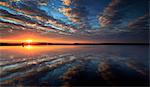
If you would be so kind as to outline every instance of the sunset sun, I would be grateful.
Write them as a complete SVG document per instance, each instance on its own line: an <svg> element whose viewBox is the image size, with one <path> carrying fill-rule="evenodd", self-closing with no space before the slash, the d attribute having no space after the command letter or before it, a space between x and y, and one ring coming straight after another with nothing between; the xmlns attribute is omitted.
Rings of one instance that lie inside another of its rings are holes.
<svg viewBox="0 0 150 87"><path fill-rule="evenodd" d="M34 41L30 39L29 39L24 42L31 43Z"/></svg>

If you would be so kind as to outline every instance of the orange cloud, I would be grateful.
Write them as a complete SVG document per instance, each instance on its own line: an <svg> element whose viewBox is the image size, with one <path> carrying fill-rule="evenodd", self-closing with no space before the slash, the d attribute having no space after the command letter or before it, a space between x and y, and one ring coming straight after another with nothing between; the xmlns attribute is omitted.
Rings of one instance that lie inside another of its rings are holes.
<svg viewBox="0 0 150 87"><path fill-rule="evenodd" d="M71 0L63 0L63 4L67 6L70 6L71 4Z"/></svg>
<svg viewBox="0 0 150 87"><path fill-rule="evenodd" d="M66 17L68 17L69 20L75 23L80 22L80 19L78 17L78 13L76 12L72 12L72 10L74 9L70 8L63 7L58 10L63 13Z"/></svg>
<svg viewBox="0 0 150 87"><path fill-rule="evenodd" d="M137 18L137 19L134 20L128 23L128 27L133 29L136 28L140 28L138 27L142 28L139 26L144 26L144 22L146 24L148 24L149 16L146 14L142 16ZM147 28L148 30L148 27Z"/></svg>
<svg viewBox="0 0 150 87"><path fill-rule="evenodd" d="M102 27L104 27L108 25L111 21L108 19L102 16L100 17L99 18L99 22L100 22Z"/></svg>
<svg viewBox="0 0 150 87"><path fill-rule="evenodd" d="M7 3L5 2L1 2L0 0L0 5L8 7L9 7L11 6Z"/></svg>
<svg viewBox="0 0 150 87"><path fill-rule="evenodd" d="M113 21L112 18L114 18L116 14L115 8L116 9L115 7L119 5L118 4L122 1L120 0L112 0L112 2L110 2L106 8L104 10L101 16L98 18L100 23L102 27L106 27L108 25Z"/></svg>

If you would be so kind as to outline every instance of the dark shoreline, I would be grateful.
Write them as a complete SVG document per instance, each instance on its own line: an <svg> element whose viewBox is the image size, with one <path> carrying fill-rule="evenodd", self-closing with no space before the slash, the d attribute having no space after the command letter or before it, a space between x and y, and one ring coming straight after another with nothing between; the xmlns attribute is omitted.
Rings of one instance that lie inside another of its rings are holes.
<svg viewBox="0 0 150 87"><path fill-rule="evenodd" d="M150 43L47 43L43 42L45 43L41 42L34 42L32 43L0 43L0 46L20 46L33 45L33 46L36 45L150 45Z"/></svg>

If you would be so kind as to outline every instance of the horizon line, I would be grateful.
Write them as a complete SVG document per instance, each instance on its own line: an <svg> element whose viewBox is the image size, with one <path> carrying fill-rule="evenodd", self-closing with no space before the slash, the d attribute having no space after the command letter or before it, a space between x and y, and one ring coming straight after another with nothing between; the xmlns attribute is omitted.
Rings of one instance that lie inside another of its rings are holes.
<svg viewBox="0 0 150 87"><path fill-rule="evenodd" d="M150 45L150 43L122 43L124 42L116 43L54 43L40 42L35 42L27 43L29 42L24 42L20 43L22 42L18 43L8 43L0 42L0 46L20 46L33 45L33 46L36 45Z"/></svg>

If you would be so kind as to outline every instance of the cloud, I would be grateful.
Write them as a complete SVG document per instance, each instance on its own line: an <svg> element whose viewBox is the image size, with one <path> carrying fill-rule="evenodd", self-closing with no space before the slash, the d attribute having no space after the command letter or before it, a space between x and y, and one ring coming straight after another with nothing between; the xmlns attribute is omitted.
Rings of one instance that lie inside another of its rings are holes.
<svg viewBox="0 0 150 87"><path fill-rule="evenodd" d="M131 29L137 29L135 30L139 29L137 30L141 29L139 30L144 29L149 29L149 18L148 14L144 14L146 15L139 17L133 21L129 22L128 24L128 28Z"/></svg>
<svg viewBox="0 0 150 87"><path fill-rule="evenodd" d="M106 4L105 5L99 6L95 6L95 3L102 2L98 0L94 1L90 0L58 0L17 0L18 1L14 0L6 0L8 1L2 0L4 1L0 1L0 23L1 25L5 24L6 26L10 27L14 30L20 29L21 30L30 30L42 33L47 33L52 32L65 35L79 36L87 37L86 39L90 38L98 40L101 39L109 39L114 38L118 39L117 37L121 38L125 38L134 37L145 37L147 36L141 35L142 33L147 35L143 29L147 29L148 23L147 25L148 20L147 22L148 17L138 17L142 15L143 15L145 11L140 11L146 8L145 6L146 0L142 1L138 1L134 0L130 1L128 0L122 1L124 0L112 0L111 2L107 1L105 2L101 1ZM140 10L137 10L137 6L139 6ZM135 14L130 13L135 10ZM99 15L97 20L95 15ZM99 28L98 21L98 20L101 26ZM138 18L136 20L132 20L136 18ZM99 14L101 11L100 16ZM4 28L3 26L1 29Z"/></svg>
<svg viewBox="0 0 150 87"><path fill-rule="evenodd" d="M69 6L71 5L71 0L62 0L64 5Z"/></svg>
<svg viewBox="0 0 150 87"><path fill-rule="evenodd" d="M118 20L119 19L120 19L117 9L117 7L121 2L121 0L112 0L104 10L102 14L100 15L98 19L102 27L105 27L111 24L113 24L113 22Z"/></svg>
<svg viewBox="0 0 150 87"><path fill-rule="evenodd" d="M102 27L104 27L108 25L108 24L112 21L102 16L98 18L100 19L99 20L100 22Z"/></svg>
<svg viewBox="0 0 150 87"><path fill-rule="evenodd" d="M6 18L10 18L22 21L32 23L36 22L27 17L22 15L16 15L12 14L5 10L0 9L1 15L2 15L4 19L4 16Z"/></svg>
<svg viewBox="0 0 150 87"><path fill-rule="evenodd" d="M127 25L121 28L115 27L116 28L112 27L103 27L98 30L88 30L87 33L90 36L94 39L97 39L97 41L101 40L100 41L104 40L105 42L109 41L108 42L112 41L111 42L115 41L114 42L120 41L118 42L132 42L137 43L135 42L140 43L138 42L148 43L149 39L149 16L150 15L146 14L145 15L138 17L132 20L125 24Z"/></svg>
<svg viewBox="0 0 150 87"><path fill-rule="evenodd" d="M83 29L87 27L88 26L89 26L87 22L87 20L88 10L84 7L86 6L82 5L80 0L74 0L72 1L68 0L64 0L63 3L64 7L63 5L60 9L59 7L59 11L65 15L70 21L76 24L77 24L79 29Z"/></svg>
<svg viewBox="0 0 150 87"><path fill-rule="evenodd" d="M80 22L80 19L78 18L79 14L79 12L75 11L76 9L76 7L72 8L68 6L71 6L71 1L69 0L63 0L63 4L64 6L60 8L59 7L59 12L62 12L71 22L78 23ZM72 3L74 4L73 1ZM66 7L67 6L69 7Z"/></svg>
<svg viewBox="0 0 150 87"><path fill-rule="evenodd" d="M48 5L48 0L37 0L39 6L40 5L44 6Z"/></svg>
<svg viewBox="0 0 150 87"><path fill-rule="evenodd" d="M0 2L0 6L1 5L10 9L14 11L13 12L9 10L6 11L5 9L0 9L1 14L0 19L4 19L0 21L3 21L15 24L21 25L25 27L32 28L36 31L37 30L48 32L57 32L63 34L63 32L66 33L72 33L76 31L72 26L67 25L63 23L58 20L56 20L52 17L48 16L45 12L45 11L40 10L35 3L32 3L28 1L25 2L27 3L20 4L20 8L18 4L18 7L11 6L13 5L6 3L8 2ZM41 1L43 0L38 0L38 2ZM26 8L23 7L25 6Z"/></svg>
<svg viewBox="0 0 150 87"><path fill-rule="evenodd" d="M63 13L66 17L68 17L69 20L75 23L79 23L80 21L80 19L78 17L78 12L75 12L74 10L74 13L72 8L64 7L63 7L58 10Z"/></svg>

